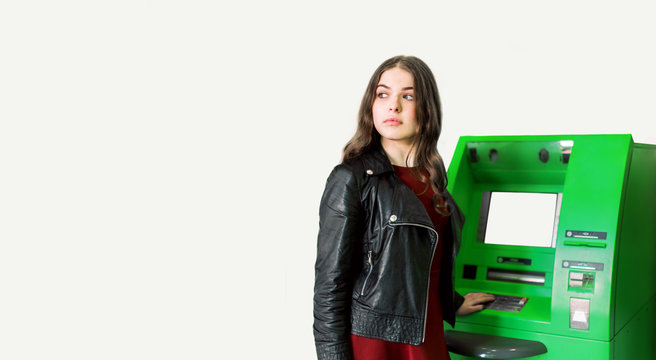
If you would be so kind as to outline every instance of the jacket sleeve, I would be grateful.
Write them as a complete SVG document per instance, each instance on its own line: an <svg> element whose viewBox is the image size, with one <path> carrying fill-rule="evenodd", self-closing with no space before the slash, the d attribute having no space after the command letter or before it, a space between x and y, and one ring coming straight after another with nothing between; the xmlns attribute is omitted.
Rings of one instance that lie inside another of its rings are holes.
<svg viewBox="0 0 656 360"><path fill-rule="evenodd" d="M320 219L315 270L314 303L314 336L318 360L352 360L352 353L350 335L350 312L353 283L359 269L356 260L361 248L361 239L363 231L362 220L362 206L360 200L360 190L353 172L344 165L338 165L328 178L320 206Z"/></svg>
<svg viewBox="0 0 656 360"><path fill-rule="evenodd" d="M443 261L443 267L439 286L443 309L443 319L453 327L455 326L456 316L457 311L464 301L464 297L455 290L455 273L454 268L455 260L460 248L462 229L465 219L463 214L450 193L446 192L447 200L451 209L451 223L450 232L452 251L450 261Z"/></svg>
<svg viewBox="0 0 656 360"><path fill-rule="evenodd" d="M457 205L454 199L453 199L450 194L448 195L451 199L451 203L453 207L452 216L455 217L453 224L455 224L453 231L454 245L454 258L453 260L455 264L455 257L459 252L461 244L462 238L462 229L465 221L465 217L461 210ZM464 302L464 298L461 294L454 290L454 308L456 312ZM452 268L452 276L456 273ZM453 284L455 284L455 279L453 278Z"/></svg>
<svg viewBox="0 0 656 360"><path fill-rule="evenodd" d="M456 291L454 291L454 307L456 311L461 307L464 302L464 298L461 294Z"/></svg>

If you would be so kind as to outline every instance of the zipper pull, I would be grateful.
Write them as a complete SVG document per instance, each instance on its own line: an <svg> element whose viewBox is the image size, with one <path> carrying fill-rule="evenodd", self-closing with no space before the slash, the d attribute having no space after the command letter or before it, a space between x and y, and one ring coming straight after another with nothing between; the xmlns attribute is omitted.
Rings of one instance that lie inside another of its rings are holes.
<svg viewBox="0 0 656 360"><path fill-rule="evenodd" d="M362 288L359 295L363 296L368 281L373 269L372 252L374 251L370 250L369 250L367 255L368 259L367 262L369 267L367 271L367 274L363 283Z"/></svg>

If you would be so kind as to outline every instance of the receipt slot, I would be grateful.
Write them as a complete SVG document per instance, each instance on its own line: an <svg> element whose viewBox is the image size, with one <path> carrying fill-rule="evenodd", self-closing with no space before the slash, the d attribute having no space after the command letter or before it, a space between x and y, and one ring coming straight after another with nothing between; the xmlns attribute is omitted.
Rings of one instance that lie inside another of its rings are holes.
<svg viewBox="0 0 656 360"><path fill-rule="evenodd" d="M448 171L449 189L466 216L460 252L456 261L455 274L456 289L461 293L486 292L496 294L496 300L480 312L458 318L455 329L446 328L447 343L453 360L478 358L495 359L656 359L656 280L656 145L634 143L631 135L489 136L460 138Z"/></svg>

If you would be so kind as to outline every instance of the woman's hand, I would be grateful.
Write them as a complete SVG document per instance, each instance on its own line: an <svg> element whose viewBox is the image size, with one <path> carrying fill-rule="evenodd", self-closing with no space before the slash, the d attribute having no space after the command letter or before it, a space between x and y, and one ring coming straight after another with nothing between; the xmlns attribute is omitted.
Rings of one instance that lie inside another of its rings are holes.
<svg viewBox="0 0 656 360"><path fill-rule="evenodd" d="M495 299L493 295L485 293L469 293L464 296L464 301L462 305L457 309L456 314L461 316L470 314L476 312L481 311L484 307L484 303L490 302Z"/></svg>

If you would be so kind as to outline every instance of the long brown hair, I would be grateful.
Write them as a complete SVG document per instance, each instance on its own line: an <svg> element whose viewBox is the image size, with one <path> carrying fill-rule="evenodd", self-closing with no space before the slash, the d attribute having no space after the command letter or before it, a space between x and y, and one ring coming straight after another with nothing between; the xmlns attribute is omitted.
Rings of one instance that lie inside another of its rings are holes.
<svg viewBox="0 0 656 360"><path fill-rule="evenodd" d="M356 133L344 148L342 160L347 161L356 157L374 148L380 147L380 134L374 129L372 109L377 87L381 76L386 70L397 67L407 71L412 74L414 82L414 96L416 103L415 112L419 130L413 146L415 157L415 166L426 171L420 171L416 174L419 179L430 185L434 192L433 203L435 210L442 214L448 214L447 204L444 195L446 191L447 181L444 163L437 149L437 144L441 131L441 121L442 117L440 97L434 75L428 66L421 59L411 56L397 56L384 61L375 71L371 77L361 102Z"/></svg>

